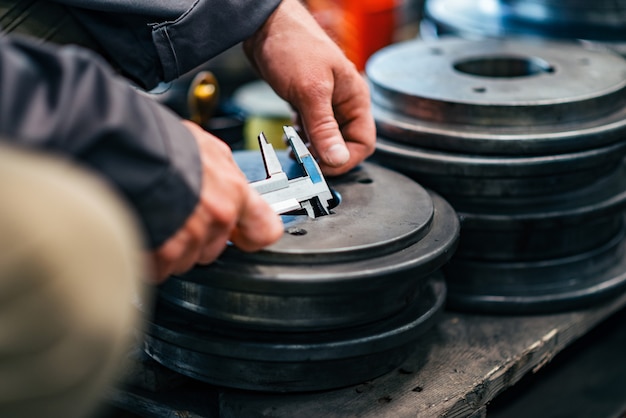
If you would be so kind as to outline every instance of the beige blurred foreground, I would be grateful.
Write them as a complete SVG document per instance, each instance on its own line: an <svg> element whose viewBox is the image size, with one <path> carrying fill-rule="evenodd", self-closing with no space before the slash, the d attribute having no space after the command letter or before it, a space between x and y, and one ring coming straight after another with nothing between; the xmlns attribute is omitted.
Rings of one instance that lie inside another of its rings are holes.
<svg viewBox="0 0 626 418"><path fill-rule="evenodd" d="M121 202L100 180L67 162L7 147L0 147L0 191L2 195L0 206L0 416L9 418L58 417L69 418L89 416L118 376L133 333L140 324L140 317L132 303L141 297L140 286L143 270L140 240L134 220Z"/></svg>

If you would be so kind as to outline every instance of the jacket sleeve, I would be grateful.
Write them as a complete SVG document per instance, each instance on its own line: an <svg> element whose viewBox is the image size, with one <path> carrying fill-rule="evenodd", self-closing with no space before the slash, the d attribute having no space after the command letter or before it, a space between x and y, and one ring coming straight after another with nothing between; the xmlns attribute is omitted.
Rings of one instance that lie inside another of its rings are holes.
<svg viewBox="0 0 626 418"><path fill-rule="evenodd" d="M149 243L154 248L162 243L178 229L196 206L201 182L201 168L195 139L173 113L131 87L124 81L116 80L107 66L95 55L75 47L56 48L32 43L26 39L6 37L0 40L0 135L4 140L64 155L100 173L125 195L143 223Z"/></svg>
<svg viewBox="0 0 626 418"><path fill-rule="evenodd" d="M279 0L105 0L56 0L69 6L72 13L98 42L124 74L146 88L151 88L161 81L170 81L182 75L252 35L267 19L279 4Z"/></svg>

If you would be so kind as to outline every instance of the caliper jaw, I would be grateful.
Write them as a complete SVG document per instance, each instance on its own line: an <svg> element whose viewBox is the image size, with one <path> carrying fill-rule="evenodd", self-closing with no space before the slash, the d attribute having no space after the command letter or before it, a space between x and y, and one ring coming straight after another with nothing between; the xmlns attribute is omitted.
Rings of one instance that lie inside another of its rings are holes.
<svg viewBox="0 0 626 418"><path fill-rule="evenodd" d="M318 165L306 146L293 127L284 125L283 131L297 161L305 175L290 180L283 170L277 155L273 147L267 140L264 134L260 133L258 139L267 177L262 180L249 184L257 190L278 214L282 214L300 209L305 209L309 217L313 218L330 213L330 202L333 198L332 194Z"/></svg>

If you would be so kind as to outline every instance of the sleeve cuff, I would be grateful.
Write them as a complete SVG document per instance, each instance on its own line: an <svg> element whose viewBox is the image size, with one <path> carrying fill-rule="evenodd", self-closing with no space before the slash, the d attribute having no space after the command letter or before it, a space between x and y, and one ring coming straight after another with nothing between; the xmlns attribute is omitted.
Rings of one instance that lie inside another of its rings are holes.
<svg viewBox="0 0 626 418"><path fill-rule="evenodd" d="M194 210L199 200L201 185L202 167L195 138L180 122L176 117L167 110L155 106L158 113L158 123L164 139L164 145L170 158L170 165L155 185L136 198L135 203L138 212L142 214L142 219L151 248L157 248L173 235L184 223Z"/></svg>
<svg viewBox="0 0 626 418"><path fill-rule="evenodd" d="M267 19L280 3L280 0L247 0L228 2L228 7L221 3L217 5L212 1L197 1L189 11L173 22L166 22L154 25L152 35L163 70L164 81L172 80L187 72L252 35Z"/></svg>

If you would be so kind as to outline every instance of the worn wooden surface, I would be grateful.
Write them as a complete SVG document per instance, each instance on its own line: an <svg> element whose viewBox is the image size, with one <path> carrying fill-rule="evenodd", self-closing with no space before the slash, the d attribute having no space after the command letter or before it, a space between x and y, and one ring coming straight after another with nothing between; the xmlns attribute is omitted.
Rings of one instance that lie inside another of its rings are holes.
<svg viewBox="0 0 626 418"><path fill-rule="evenodd" d="M496 397L488 406L488 418L525 418L530 417L553 418L626 418L626 330L626 309L622 309L562 352L544 368L536 373L527 375L510 389Z"/></svg>
<svg viewBox="0 0 626 418"><path fill-rule="evenodd" d="M528 316L498 316L476 315L447 312L437 326L428 332L414 354L398 369L386 375L362 384L332 391L302 394L267 394L219 388L191 381L181 387L154 393L130 390L116 395L116 403L146 418L154 416L225 417L340 417L465 417L478 418L486 416L488 402L505 389L513 385L527 373L537 371L567 346L626 305L626 294L595 308L560 314ZM153 415L149 409L159 409L159 415ZM170 415L163 415L164 411L169 411ZM136 404L144 404L143 409Z"/></svg>

